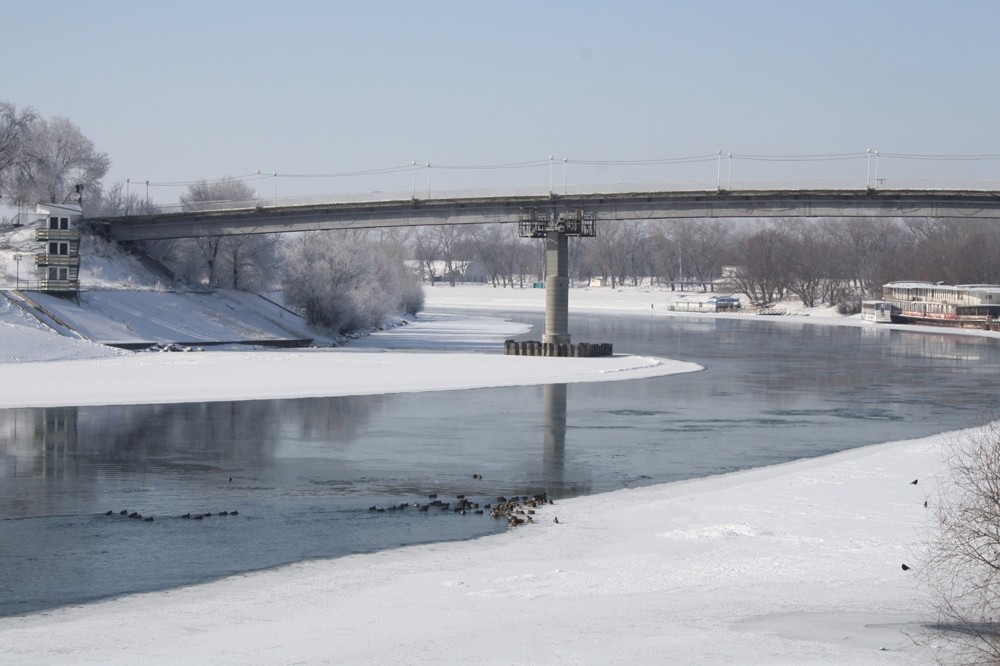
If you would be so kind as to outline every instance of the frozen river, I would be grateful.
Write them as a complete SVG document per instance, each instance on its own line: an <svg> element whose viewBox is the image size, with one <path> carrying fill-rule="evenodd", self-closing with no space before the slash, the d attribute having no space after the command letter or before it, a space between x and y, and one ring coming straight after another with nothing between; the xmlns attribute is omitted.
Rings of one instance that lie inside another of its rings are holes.
<svg viewBox="0 0 1000 666"><path fill-rule="evenodd" d="M703 372L635 381L338 398L134 406L0 410L0 431L14 434L0 445L0 614L14 614L131 592L164 588L306 559L383 549L416 542L469 538L506 529L505 524L471 512L413 510L435 493L442 502L464 495L485 504L496 497L546 492L554 499L766 465L873 443L911 438L971 425L993 414L1000 349L994 340L945 334L788 324L764 319L650 319L639 317L573 316L574 340L614 342L616 351L673 358L705 365ZM118 516L121 510L155 518L147 521ZM402 504L412 505L404 510L370 511ZM522 319L540 327L540 316Z"/></svg>

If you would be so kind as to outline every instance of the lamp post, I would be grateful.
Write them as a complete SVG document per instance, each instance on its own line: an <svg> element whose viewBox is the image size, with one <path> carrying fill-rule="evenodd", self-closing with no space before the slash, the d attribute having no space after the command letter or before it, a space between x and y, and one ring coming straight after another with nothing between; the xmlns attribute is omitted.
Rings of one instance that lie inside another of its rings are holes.
<svg viewBox="0 0 1000 666"><path fill-rule="evenodd" d="M16 266L16 289L19 290L19 267L22 256L20 253L15 253L13 256Z"/></svg>

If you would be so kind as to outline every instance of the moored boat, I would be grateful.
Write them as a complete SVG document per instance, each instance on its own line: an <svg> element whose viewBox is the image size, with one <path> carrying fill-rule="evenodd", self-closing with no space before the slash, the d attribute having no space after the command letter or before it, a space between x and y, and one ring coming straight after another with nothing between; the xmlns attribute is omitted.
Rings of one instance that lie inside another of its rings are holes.
<svg viewBox="0 0 1000 666"><path fill-rule="evenodd" d="M974 327L989 327L1000 321L1000 285L975 284L971 285L950 285L926 282L891 282L882 286L882 302L890 305L892 321Z"/></svg>

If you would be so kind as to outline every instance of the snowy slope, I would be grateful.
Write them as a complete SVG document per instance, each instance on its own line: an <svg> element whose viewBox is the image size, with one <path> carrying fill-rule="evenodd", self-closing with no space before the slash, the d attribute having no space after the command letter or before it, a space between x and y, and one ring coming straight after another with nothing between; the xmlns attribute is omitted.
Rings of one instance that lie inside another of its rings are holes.
<svg viewBox="0 0 1000 666"><path fill-rule="evenodd" d="M258 295L224 290L212 292L198 291L147 291L106 290L81 292L78 301L42 293L27 294L32 301L89 340L106 344L126 344L168 342L191 344L274 341L281 340L312 340L315 336L302 317Z"/></svg>

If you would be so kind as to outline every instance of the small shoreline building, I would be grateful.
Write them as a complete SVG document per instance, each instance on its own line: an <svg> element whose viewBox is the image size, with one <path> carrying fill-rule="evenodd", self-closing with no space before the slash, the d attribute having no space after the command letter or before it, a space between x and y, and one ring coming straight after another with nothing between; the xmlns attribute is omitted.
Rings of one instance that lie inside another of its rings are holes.
<svg viewBox="0 0 1000 666"><path fill-rule="evenodd" d="M81 233L78 225L82 215L81 206L70 204L37 204L36 213L43 217L35 239L44 244L44 251L34 254L37 280L27 282L27 290L53 292L79 292L79 278L80 258L79 253Z"/></svg>

